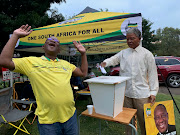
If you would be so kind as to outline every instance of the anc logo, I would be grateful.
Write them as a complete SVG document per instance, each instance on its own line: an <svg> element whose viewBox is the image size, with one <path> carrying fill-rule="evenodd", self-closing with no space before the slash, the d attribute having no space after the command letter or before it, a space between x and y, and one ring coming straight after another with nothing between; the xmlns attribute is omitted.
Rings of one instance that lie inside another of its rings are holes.
<svg viewBox="0 0 180 135"><path fill-rule="evenodd" d="M146 111L147 116L151 116L151 108L147 108Z"/></svg>
<svg viewBox="0 0 180 135"><path fill-rule="evenodd" d="M121 32L124 33L122 34L126 36L126 32L131 28L136 27L141 31L142 34L142 18L140 17L133 17L125 19L121 25Z"/></svg>

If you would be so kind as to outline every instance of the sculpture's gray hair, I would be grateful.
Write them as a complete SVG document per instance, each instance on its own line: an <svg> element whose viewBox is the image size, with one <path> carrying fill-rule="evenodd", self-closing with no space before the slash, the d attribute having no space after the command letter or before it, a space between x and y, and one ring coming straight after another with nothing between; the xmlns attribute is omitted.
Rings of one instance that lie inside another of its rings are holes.
<svg viewBox="0 0 180 135"><path fill-rule="evenodd" d="M126 34L127 35L128 34L132 34L132 33L136 35L140 40L141 38L141 33L139 29L137 28L132 28L128 30Z"/></svg>

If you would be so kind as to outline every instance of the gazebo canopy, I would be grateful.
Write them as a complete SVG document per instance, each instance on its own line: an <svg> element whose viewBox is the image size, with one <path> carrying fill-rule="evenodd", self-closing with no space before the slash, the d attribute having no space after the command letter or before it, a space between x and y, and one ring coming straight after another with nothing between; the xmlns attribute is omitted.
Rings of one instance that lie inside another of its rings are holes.
<svg viewBox="0 0 180 135"><path fill-rule="evenodd" d="M119 51L128 47L126 43L126 31L133 27L137 27L142 32L142 20L141 13L128 13L106 12L100 12L96 10L89 7L86 7L82 12L73 18L65 21L50 25L33 29L33 32L28 36L19 40L19 46L15 49L18 51L39 52L43 52L42 46L48 37L53 36L57 37L59 39L60 43L61 50L60 54L63 55L74 55L74 54L78 55L78 51L77 54L72 41L74 40L81 41L87 51L87 55L102 54L107 54L119 52Z"/></svg>

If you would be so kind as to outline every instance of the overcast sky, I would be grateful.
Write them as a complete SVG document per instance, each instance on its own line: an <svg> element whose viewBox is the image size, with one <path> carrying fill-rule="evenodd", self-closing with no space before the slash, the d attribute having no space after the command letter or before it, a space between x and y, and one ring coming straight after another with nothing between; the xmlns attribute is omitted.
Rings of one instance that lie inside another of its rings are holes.
<svg viewBox="0 0 180 135"><path fill-rule="evenodd" d="M62 13L66 18L70 17L79 13L83 10L88 6L95 9L100 10L101 8L104 10L108 9L109 12L116 12L135 13L141 13L143 18L150 20L152 23L153 21L152 30L157 30L158 28L171 27L176 28L180 28L180 0L66 0L66 3L57 4L53 4L52 3L51 8L57 8L59 13Z"/></svg>

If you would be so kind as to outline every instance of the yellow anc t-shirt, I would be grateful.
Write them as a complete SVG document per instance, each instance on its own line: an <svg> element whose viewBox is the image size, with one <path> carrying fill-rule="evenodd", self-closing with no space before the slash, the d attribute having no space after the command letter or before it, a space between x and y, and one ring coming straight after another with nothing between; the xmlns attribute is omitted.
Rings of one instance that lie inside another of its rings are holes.
<svg viewBox="0 0 180 135"><path fill-rule="evenodd" d="M51 124L56 122L60 122L63 123L70 119L73 115L76 109L75 110L75 105L72 88L71 88L70 84L70 80L72 73L76 68L76 66L66 61L62 60L56 58L54 61L44 56L40 57L30 57L18 58L14 58L13 61L15 65L15 72L19 72L23 74L27 75L30 80L34 94L36 98L37 108L35 112L36 115L38 115L38 119L40 124Z"/></svg>

